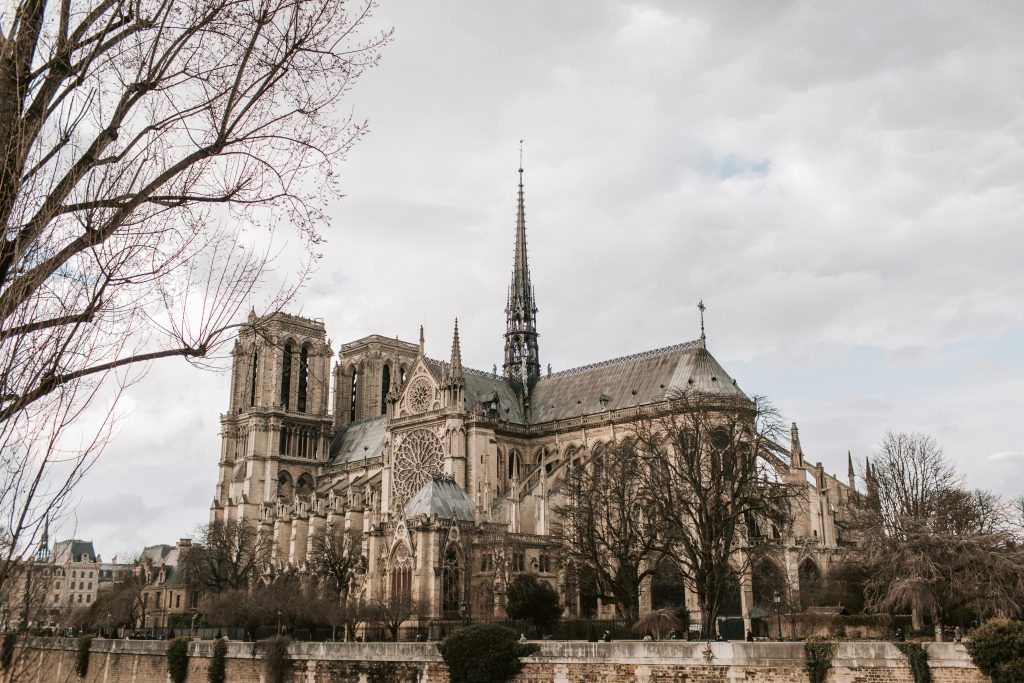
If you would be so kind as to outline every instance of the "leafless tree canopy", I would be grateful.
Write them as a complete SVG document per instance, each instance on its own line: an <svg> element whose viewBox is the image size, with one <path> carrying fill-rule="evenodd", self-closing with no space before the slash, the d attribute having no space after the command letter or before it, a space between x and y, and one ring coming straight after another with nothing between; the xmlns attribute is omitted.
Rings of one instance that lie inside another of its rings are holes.
<svg viewBox="0 0 1024 683"><path fill-rule="evenodd" d="M273 538L269 535L260 533L255 526L244 521L230 520L225 522L211 522L200 530L194 544L181 562L189 584L218 593L230 589L246 589L267 565L273 546Z"/></svg>
<svg viewBox="0 0 1024 683"><path fill-rule="evenodd" d="M778 461L773 450L782 436L781 419L768 401L758 397L749 402L724 402L698 395L679 394L672 413L638 430L638 445L651 464L645 470L650 476L651 505L649 514L658 518L665 525L664 552L692 582L702 612L702 637L712 637L716 619L735 575L743 573L763 545L771 544L769 530L773 527L784 535L790 524L800 489L784 482L773 465Z"/></svg>
<svg viewBox="0 0 1024 683"><path fill-rule="evenodd" d="M31 546L47 511L57 510L107 440L118 393L155 359L179 356L202 364L222 345L254 290L266 281L276 227L287 223L308 255L268 300L267 310L278 308L305 279L324 225L324 202L337 194L338 163L366 129L365 123L339 113L338 104L359 76L375 64L389 33L369 35L365 26L372 4L327 0L17 0L0 12L0 317L0 450L4 475L0 488L0 521L11 533L10 553L19 556Z"/></svg>
<svg viewBox="0 0 1024 683"><path fill-rule="evenodd" d="M629 436L566 474L562 490L566 502L558 509L564 520L564 553L571 563L596 574L601 593L615 601L624 617L635 619L639 608L639 583L651 573L662 556L675 563L684 576L689 577L700 603L705 636L710 635L726 593L768 536L760 531L774 526L781 532L788 527L797 490L784 483L772 467L772 449L780 434L779 419L765 401L722 401L701 395L679 394L663 417L639 421Z"/></svg>
<svg viewBox="0 0 1024 683"><path fill-rule="evenodd" d="M961 477L932 438L921 434L889 434L885 437L868 473L869 493L860 521L865 533L862 554L868 574L866 585L867 607L883 612L910 606L918 615L929 613L938 625L955 609L968 608L974 612L997 612L1017 616L1024 608L1024 556L1012 523L1012 508L990 492L967 490Z"/></svg>
<svg viewBox="0 0 1024 683"><path fill-rule="evenodd" d="M334 595L341 601L345 601L351 588L353 579L366 571L367 563L362 551L363 532L356 530L336 527L327 529L324 533L315 535L312 544L312 552L309 559L312 571L325 579L330 586Z"/></svg>

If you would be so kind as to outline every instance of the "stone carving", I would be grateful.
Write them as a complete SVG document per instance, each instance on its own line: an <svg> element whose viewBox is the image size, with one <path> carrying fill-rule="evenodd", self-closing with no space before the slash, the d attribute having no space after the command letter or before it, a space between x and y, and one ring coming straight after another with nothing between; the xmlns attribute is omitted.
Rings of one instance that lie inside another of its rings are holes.
<svg viewBox="0 0 1024 683"><path fill-rule="evenodd" d="M408 500L426 484L431 475L440 474L443 468L443 455L442 444L439 438L428 430L419 429L409 433L398 448L394 457L393 488L394 509L399 512Z"/></svg>

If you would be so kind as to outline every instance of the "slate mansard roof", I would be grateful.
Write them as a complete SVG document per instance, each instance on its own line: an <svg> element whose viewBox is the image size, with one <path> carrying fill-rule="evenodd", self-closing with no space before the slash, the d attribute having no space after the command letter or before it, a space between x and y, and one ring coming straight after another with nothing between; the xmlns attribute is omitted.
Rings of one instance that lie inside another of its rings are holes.
<svg viewBox="0 0 1024 683"><path fill-rule="evenodd" d="M55 543L53 548L52 557L55 564L63 564L68 561L73 562L96 562L96 557L92 541L84 541L76 539L72 539Z"/></svg>

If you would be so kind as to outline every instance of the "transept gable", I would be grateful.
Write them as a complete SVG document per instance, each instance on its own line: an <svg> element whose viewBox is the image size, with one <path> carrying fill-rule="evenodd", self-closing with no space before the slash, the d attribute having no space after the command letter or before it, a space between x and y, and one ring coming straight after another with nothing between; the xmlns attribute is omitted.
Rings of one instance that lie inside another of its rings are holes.
<svg viewBox="0 0 1024 683"><path fill-rule="evenodd" d="M420 356L407 376L407 380L401 391L397 404L396 417L405 417L440 409L441 405L440 384L440 377L422 355Z"/></svg>

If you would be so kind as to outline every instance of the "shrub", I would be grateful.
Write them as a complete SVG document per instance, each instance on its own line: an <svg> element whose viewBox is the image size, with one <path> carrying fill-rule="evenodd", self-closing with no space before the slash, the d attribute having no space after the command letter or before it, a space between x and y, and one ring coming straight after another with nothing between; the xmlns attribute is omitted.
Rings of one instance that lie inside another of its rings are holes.
<svg viewBox="0 0 1024 683"><path fill-rule="evenodd" d="M213 645L212 656L208 670L208 683L225 683L226 670L225 672L226 663L227 643L226 639L218 638Z"/></svg>
<svg viewBox="0 0 1024 683"><path fill-rule="evenodd" d="M257 642L254 647L254 654L262 651L265 661L265 683L283 683L289 666L288 646L291 642L291 638L284 636L275 636Z"/></svg>
<svg viewBox="0 0 1024 683"><path fill-rule="evenodd" d="M836 645L833 641L814 639L808 639L804 644L805 668L811 683L825 683L828 671L832 665L832 659L836 650Z"/></svg>
<svg viewBox="0 0 1024 683"><path fill-rule="evenodd" d="M932 679L928 662L928 655L927 651L920 643L906 642L899 642L894 644L907 658L912 672L915 683L931 683Z"/></svg>
<svg viewBox="0 0 1024 683"><path fill-rule="evenodd" d="M187 677L188 671L188 638L176 638L168 643L166 650L167 667L169 676L173 683L184 683Z"/></svg>
<svg viewBox="0 0 1024 683"><path fill-rule="evenodd" d="M1019 676L1024 667L1024 622L1004 619L993 619L972 632L970 640L965 642L966 648L975 664L982 673L992 678L993 683L1013 683L1022 680Z"/></svg>
<svg viewBox="0 0 1024 683"><path fill-rule="evenodd" d="M531 574L521 574L514 579L508 590L506 611L509 617L515 620L526 620L534 626L538 636L557 623L564 609L559 605L559 593L545 581L539 580Z"/></svg>
<svg viewBox="0 0 1024 683"><path fill-rule="evenodd" d="M16 643L17 637L15 633L9 632L3 635L2 643L0 641L0 670L7 670L10 666L13 659L14 649Z"/></svg>
<svg viewBox="0 0 1024 683"><path fill-rule="evenodd" d="M78 638L78 646L76 662L76 673L80 678L84 678L88 671L92 636L84 635Z"/></svg>
<svg viewBox="0 0 1024 683"><path fill-rule="evenodd" d="M448 637L437 646L449 670L451 683L505 683L523 666L519 658L540 650L536 644L520 644L516 632L509 628L492 624L479 624L460 629Z"/></svg>

